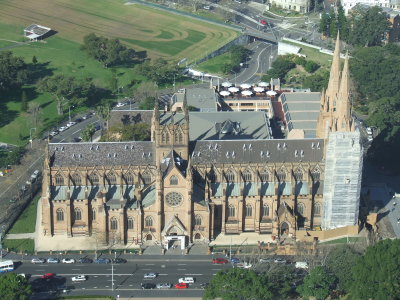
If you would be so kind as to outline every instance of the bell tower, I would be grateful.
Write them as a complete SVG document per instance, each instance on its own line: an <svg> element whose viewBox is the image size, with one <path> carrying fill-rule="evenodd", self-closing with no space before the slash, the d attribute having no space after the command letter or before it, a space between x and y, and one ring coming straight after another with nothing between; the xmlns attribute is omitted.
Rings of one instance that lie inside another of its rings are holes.
<svg viewBox="0 0 400 300"><path fill-rule="evenodd" d="M344 66L342 72L340 72L340 37L338 31L335 49L333 57L328 86L326 90L322 91L320 113L318 117L316 134L318 138L328 138L329 132L344 131L354 131L354 127L351 112L351 106L349 94L350 84L349 72L348 55L346 55Z"/></svg>

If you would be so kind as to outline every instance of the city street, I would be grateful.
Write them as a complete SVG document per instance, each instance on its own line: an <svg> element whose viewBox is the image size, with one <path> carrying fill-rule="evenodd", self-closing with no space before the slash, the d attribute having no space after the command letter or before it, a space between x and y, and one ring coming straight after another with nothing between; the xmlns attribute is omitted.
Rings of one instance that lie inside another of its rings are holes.
<svg viewBox="0 0 400 300"><path fill-rule="evenodd" d="M198 256L189 258L184 256L176 257L162 257L134 256L133 260L128 258L128 262L124 264L84 264L33 264L29 261L23 261L25 262L14 271L17 273L22 273L31 275L30 281L35 285L40 287L41 294L48 294L50 290L63 290L67 287L69 295L98 294L125 297L158 297L162 296L167 297L201 297L203 291L200 284L209 282L212 276L220 270L232 267L231 264L221 265L211 263L211 256ZM178 290L174 288L162 290L141 290L141 283L169 283L174 284L178 283L178 279L187 276L195 277L195 283L190 285L188 289ZM54 279L54 284L49 280L41 279L41 276L47 273L54 273L58 278ZM72 282L71 278L77 275L86 275L88 280L80 282ZM144 273L156 272L159 275L154 279L143 279ZM114 292L112 289L112 278L114 278ZM43 281L50 282L43 286Z"/></svg>

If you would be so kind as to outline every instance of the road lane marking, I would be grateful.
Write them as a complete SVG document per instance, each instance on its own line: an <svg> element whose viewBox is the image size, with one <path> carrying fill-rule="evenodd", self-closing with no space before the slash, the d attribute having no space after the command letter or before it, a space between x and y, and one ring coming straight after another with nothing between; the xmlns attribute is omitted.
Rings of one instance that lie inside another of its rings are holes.
<svg viewBox="0 0 400 300"><path fill-rule="evenodd" d="M188 265L186 264L177 264L180 265Z"/></svg>
<svg viewBox="0 0 400 300"><path fill-rule="evenodd" d="M156 265L154 264L144 264L150 266Z"/></svg>
<svg viewBox="0 0 400 300"><path fill-rule="evenodd" d="M183 274L186 276L201 276L204 274ZM215 274L214 273L214 275L215 275Z"/></svg>

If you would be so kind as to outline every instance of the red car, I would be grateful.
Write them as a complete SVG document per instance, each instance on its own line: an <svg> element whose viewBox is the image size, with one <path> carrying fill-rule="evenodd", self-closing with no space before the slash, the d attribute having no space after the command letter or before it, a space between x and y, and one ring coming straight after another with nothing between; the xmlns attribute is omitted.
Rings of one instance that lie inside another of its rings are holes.
<svg viewBox="0 0 400 300"><path fill-rule="evenodd" d="M188 288L188 284L186 283L177 283L176 285L175 283L175 288L178 289L184 289Z"/></svg>
<svg viewBox="0 0 400 300"><path fill-rule="evenodd" d="M261 21L260 19L260 23L263 25L266 25L267 23L267 21L263 19Z"/></svg>
<svg viewBox="0 0 400 300"><path fill-rule="evenodd" d="M228 262L228 260L226 259L220 258L216 258L212 260L212 263L215 264L227 264Z"/></svg>
<svg viewBox="0 0 400 300"><path fill-rule="evenodd" d="M42 279L51 279L55 277L55 274L53 273L47 273L43 275L42 274Z"/></svg>

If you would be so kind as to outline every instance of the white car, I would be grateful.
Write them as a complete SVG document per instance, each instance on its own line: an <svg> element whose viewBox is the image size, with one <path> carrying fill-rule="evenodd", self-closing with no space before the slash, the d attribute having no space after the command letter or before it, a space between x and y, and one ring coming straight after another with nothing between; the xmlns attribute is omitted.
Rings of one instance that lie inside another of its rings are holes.
<svg viewBox="0 0 400 300"><path fill-rule="evenodd" d="M374 141L373 140L373 136L372 135L368 135L367 140L370 142Z"/></svg>
<svg viewBox="0 0 400 300"><path fill-rule="evenodd" d="M73 282L86 281L87 279L85 275L78 275L73 277L72 276L72 280Z"/></svg>
<svg viewBox="0 0 400 300"><path fill-rule="evenodd" d="M71 264L75 263L75 259L69 258L64 258L62 261L62 263L69 264Z"/></svg>
<svg viewBox="0 0 400 300"><path fill-rule="evenodd" d="M62 126L57 130L60 132L62 132L66 130L67 128L68 130L68 127Z"/></svg>
<svg viewBox="0 0 400 300"><path fill-rule="evenodd" d="M194 278L192 277L186 277L182 278L179 278L178 282L180 283L193 284L194 282Z"/></svg>
<svg viewBox="0 0 400 300"><path fill-rule="evenodd" d="M144 279L153 279L157 277L157 273L148 273L144 274Z"/></svg>
<svg viewBox="0 0 400 300"><path fill-rule="evenodd" d="M124 103L119 102L119 104L118 102L116 106L117 108L125 106L125 103Z"/></svg>
<svg viewBox="0 0 400 300"><path fill-rule="evenodd" d="M58 134L60 132L56 131L51 131L53 132L49 132L51 133L48 135L53 136L54 136Z"/></svg>
<svg viewBox="0 0 400 300"><path fill-rule="evenodd" d="M76 124L76 122L70 121L72 122L68 122L66 126L69 127L70 127Z"/></svg>
<svg viewBox="0 0 400 300"><path fill-rule="evenodd" d="M235 265L237 266L235 267L245 269L249 269L253 266L251 264L245 263L240 263Z"/></svg>
<svg viewBox="0 0 400 300"><path fill-rule="evenodd" d="M41 264L46 262L46 260L42 258L33 258L31 261L31 263L36 264Z"/></svg>
<svg viewBox="0 0 400 300"><path fill-rule="evenodd" d="M368 135L372 135L373 131L372 133L372 128L371 127L367 127L366 130L366 131Z"/></svg>

